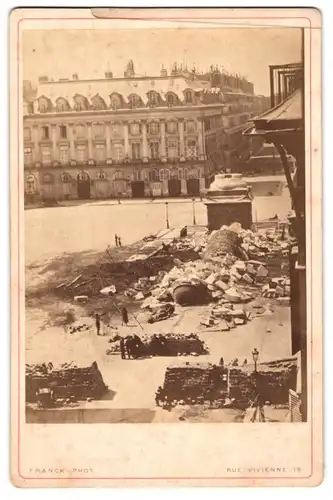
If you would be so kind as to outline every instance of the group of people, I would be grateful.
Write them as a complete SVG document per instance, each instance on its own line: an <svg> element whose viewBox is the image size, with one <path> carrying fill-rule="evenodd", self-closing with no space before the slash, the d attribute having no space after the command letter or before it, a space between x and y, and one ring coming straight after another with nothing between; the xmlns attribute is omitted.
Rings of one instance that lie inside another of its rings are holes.
<svg viewBox="0 0 333 500"><path fill-rule="evenodd" d="M135 335L130 335L124 338L122 337L120 340L120 345L121 359L136 359L143 355L143 348L144 344L138 335L134 334Z"/></svg>
<svg viewBox="0 0 333 500"><path fill-rule="evenodd" d="M101 317L103 316L97 313L95 315L95 320L96 332L98 336L103 334L102 332L101 334L101 329L102 325L101 324L102 322ZM121 310L122 321L121 325L123 326L127 326L129 321L128 314L126 307L122 307Z"/></svg>
<svg viewBox="0 0 333 500"><path fill-rule="evenodd" d="M118 247L118 246L121 247L122 245L121 237L119 235L115 234L115 246Z"/></svg>

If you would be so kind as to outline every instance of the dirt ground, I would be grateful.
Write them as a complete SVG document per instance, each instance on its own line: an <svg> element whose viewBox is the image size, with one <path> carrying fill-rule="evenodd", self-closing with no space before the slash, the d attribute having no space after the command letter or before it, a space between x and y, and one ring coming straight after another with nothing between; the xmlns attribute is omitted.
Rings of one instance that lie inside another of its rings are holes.
<svg viewBox="0 0 333 500"><path fill-rule="evenodd" d="M130 422L135 421L152 422L179 421L180 409L169 412L156 408L154 398L157 387L163 383L165 368L176 359L163 357L135 360L121 360L119 356L106 354L109 337L122 330L120 314L115 305L120 306L123 299L104 297L89 299L87 304L74 303L72 297L55 292L56 287L64 280L73 279L86 267L96 263L104 254L105 249L109 244L115 260L136 252L140 245L133 242L146 235L148 231L155 232L163 227L165 204L156 205L153 210L143 203L136 208L124 205L116 206L102 205L53 208L26 211L26 315L25 319L26 363L52 362L56 364L71 361L88 365L96 360L109 390L103 400L84 404L81 409L72 410L72 418L76 421ZM177 306L174 317L152 325L146 324L147 316L139 307L139 303L129 303L130 324L125 331L140 335L167 332L198 333L208 346L210 353L199 358L185 357L186 362L207 361L217 363L222 355L226 363L238 356L241 363L245 358L251 361L251 352L255 346L260 352L260 361L289 356L291 351L290 340L290 308L274 304L269 308L269 301L264 300L265 312L248 323L226 332L215 331L200 327L200 320L207 315L207 306L184 308ZM240 421L239 412L202 409L186 416L186 421ZM186 201L185 205L176 203L169 210L178 224L189 223L192 211L192 204ZM72 308L78 321L87 325L87 331L71 334L65 319L68 308ZM97 336L92 315L97 310L103 313L103 336ZM113 239L116 232L121 234L126 245L120 249L113 248ZM204 207L197 205L198 224L205 221ZM287 211L286 206L281 200L279 205L275 199L273 206L279 206L281 211ZM125 225L126 216L129 212L132 216ZM258 207L264 200L259 198ZM55 421L60 418L58 412ZM41 412L38 418L44 418Z"/></svg>

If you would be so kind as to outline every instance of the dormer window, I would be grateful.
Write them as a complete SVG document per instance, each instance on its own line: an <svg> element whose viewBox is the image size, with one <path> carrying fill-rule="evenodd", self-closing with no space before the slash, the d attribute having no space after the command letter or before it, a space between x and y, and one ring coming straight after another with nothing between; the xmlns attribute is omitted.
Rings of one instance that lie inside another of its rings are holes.
<svg viewBox="0 0 333 500"><path fill-rule="evenodd" d="M186 90L185 93L185 102L188 103L193 103L193 95L192 91L188 90Z"/></svg>
<svg viewBox="0 0 333 500"><path fill-rule="evenodd" d="M69 111L70 107L68 102L67 99L61 97L56 100L56 108L57 112L62 112Z"/></svg>

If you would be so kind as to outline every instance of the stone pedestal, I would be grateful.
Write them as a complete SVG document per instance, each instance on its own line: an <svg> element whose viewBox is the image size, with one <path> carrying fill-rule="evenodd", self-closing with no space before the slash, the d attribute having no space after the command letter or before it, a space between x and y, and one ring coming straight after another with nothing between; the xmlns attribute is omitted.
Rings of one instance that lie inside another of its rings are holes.
<svg viewBox="0 0 333 500"><path fill-rule="evenodd" d="M208 230L218 230L224 225L228 226L235 222L239 222L244 229L251 229L252 225L252 202L250 199L238 200L230 198L220 198L219 200L207 202L205 203L207 210Z"/></svg>
<svg viewBox="0 0 333 500"><path fill-rule="evenodd" d="M224 225L228 226L236 221L241 224L242 228L247 229L251 229L252 225L252 197L250 194L247 183L242 179L241 175L236 175L230 176L222 174L217 174L207 193L210 199L205 204L207 208L208 230L218 230Z"/></svg>

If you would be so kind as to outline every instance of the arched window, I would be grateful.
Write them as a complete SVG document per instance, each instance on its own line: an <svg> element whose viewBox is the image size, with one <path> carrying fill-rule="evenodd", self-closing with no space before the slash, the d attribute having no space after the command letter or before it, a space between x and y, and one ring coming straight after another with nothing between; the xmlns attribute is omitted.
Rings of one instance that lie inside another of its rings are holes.
<svg viewBox="0 0 333 500"><path fill-rule="evenodd" d="M158 173L156 169L150 170L148 175L149 181L153 182L157 182L159 179Z"/></svg>
<svg viewBox="0 0 333 500"><path fill-rule="evenodd" d="M133 175L133 180L136 181L141 181L141 171L137 169L138 170L134 170Z"/></svg>
<svg viewBox="0 0 333 500"><path fill-rule="evenodd" d="M113 143L112 146L111 150L111 154L112 160L114 160L117 164L117 162L121 162L124 158L125 154L124 153L124 147L122 143Z"/></svg>
<svg viewBox="0 0 333 500"><path fill-rule="evenodd" d="M79 111L88 110L89 108L89 104L88 99L84 96L76 94L73 99L74 99L74 107L75 111Z"/></svg>
<svg viewBox="0 0 333 500"><path fill-rule="evenodd" d="M89 174L87 172L83 171L82 171L77 175L77 179L80 181L86 181L90 180Z"/></svg>
<svg viewBox="0 0 333 500"><path fill-rule="evenodd" d="M121 95L117 93L114 93L110 95L111 109L115 110L120 109L123 107L123 99Z"/></svg>
<svg viewBox="0 0 333 500"><path fill-rule="evenodd" d="M165 180L169 181L171 178L171 174L169 169L165 169Z"/></svg>
<svg viewBox="0 0 333 500"><path fill-rule="evenodd" d="M175 105L179 104L179 100L176 94L172 92L167 92L166 97L167 104L170 106L177 106Z"/></svg>
<svg viewBox="0 0 333 500"><path fill-rule="evenodd" d="M70 106L68 100L62 97L58 97L56 101L56 111L59 112L63 112L68 111L70 110Z"/></svg>
<svg viewBox="0 0 333 500"><path fill-rule="evenodd" d="M186 167L184 170L184 178L186 181L189 177L188 169Z"/></svg>
<svg viewBox="0 0 333 500"><path fill-rule="evenodd" d="M105 110L107 107L105 102L103 98L98 94L97 94L91 99L92 103L92 106L94 110Z"/></svg>
<svg viewBox="0 0 333 500"><path fill-rule="evenodd" d="M193 103L193 92L190 90L186 90L184 94L185 96L185 102L188 103Z"/></svg>
<svg viewBox="0 0 333 500"><path fill-rule="evenodd" d="M65 172L61 174L61 181L66 183L71 181L71 177L69 173Z"/></svg>
<svg viewBox="0 0 333 500"><path fill-rule="evenodd" d="M129 106L131 109L143 107L143 102L140 96L136 94L131 94L128 96Z"/></svg>
<svg viewBox="0 0 333 500"><path fill-rule="evenodd" d="M147 93L148 101L148 106L153 107L157 106L159 105L161 100L160 96L157 92L152 90Z"/></svg>
<svg viewBox="0 0 333 500"><path fill-rule="evenodd" d="M41 96L38 100L38 110L40 113L44 113L51 112L52 110L52 104L51 100L44 96Z"/></svg>
<svg viewBox="0 0 333 500"><path fill-rule="evenodd" d="M26 193L29 194L36 194L37 190L37 182L35 177L33 174L29 174L26 178Z"/></svg>
<svg viewBox="0 0 333 500"><path fill-rule="evenodd" d="M183 169L181 168L179 169L178 170L178 179L181 180L184 178L183 171Z"/></svg>
<svg viewBox="0 0 333 500"><path fill-rule="evenodd" d="M164 169L160 169L159 174L159 179L161 182L164 181Z"/></svg>

